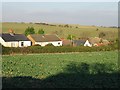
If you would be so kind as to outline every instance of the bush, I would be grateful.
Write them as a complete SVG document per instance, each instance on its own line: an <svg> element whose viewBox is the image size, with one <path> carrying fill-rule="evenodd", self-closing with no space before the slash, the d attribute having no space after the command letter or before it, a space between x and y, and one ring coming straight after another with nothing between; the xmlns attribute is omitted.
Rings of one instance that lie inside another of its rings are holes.
<svg viewBox="0 0 120 90"><path fill-rule="evenodd" d="M36 45L32 45L35 46L42 46L38 44L34 44Z"/></svg>
<svg viewBox="0 0 120 90"><path fill-rule="evenodd" d="M35 34L35 31L33 27L30 27L26 28L26 29L24 33L26 36L30 34Z"/></svg>
<svg viewBox="0 0 120 90"><path fill-rule="evenodd" d="M43 29L39 29L38 32L38 34L44 34L45 33Z"/></svg>
<svg viewBox="0 0 120 90"><path fill-rule="evenodd" d="M45 46L55 46L51 43L50 43Z"/></svg>
<svg viewBox="0 0 120 90"><path fill-rule="evenodd" d="M2 54L14 54L18 53L19 55L19 53L23 54L32 53L58 53L73 52L86 52L101 51L109 51L118 49L118 46L114 45L105 46L97 47L93 46L95 47L89 47L79 46L75 47L71 46L62 46L56 47L51 44L49 44L44 47L40 47L42 46L38 45L27 47L19 48L21 47L15 48L11 47L13 48L5 47L2 46Z"/></svg>

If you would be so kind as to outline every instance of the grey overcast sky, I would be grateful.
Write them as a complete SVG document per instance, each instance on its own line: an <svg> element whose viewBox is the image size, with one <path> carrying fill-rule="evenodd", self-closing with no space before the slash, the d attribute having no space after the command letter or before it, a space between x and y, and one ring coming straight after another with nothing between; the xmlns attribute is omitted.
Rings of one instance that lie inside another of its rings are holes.
<svg viewBox="0 0 120 90"><path fill-rule="evenodd" d="M2 5L2 21L5 22L38 22L55 23L59 23L72 24L89 25L107 26L117 26L118 24L118 3L116 2L3 2Z"/></svg>

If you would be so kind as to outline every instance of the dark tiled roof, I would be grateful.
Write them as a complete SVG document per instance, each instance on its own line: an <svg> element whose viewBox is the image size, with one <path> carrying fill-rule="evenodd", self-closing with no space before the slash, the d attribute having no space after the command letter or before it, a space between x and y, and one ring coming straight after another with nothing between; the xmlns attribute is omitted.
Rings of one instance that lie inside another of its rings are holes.
<svg viewBox="0 0 120 90"><path fill-rule="evenodd" d="M73 40L73 43L78 46L81 45L85 44L86 40Z"/></svg>
<svg viewBox="0 0 120 90"><path fill-rule="evenodd" d="M16 34L12 35L8 33L2 33L1 35L0 33L0 37L2 37L4 41L8 42L9 41L30 41L25 35L21 34Z"/></svg>
<svg viewBox="0 0 120 90"><path fill-rule="evenodd" d="M35 34L31 34L30 36L37 42L44 42L57 41L62 41L55 35L47 35Z"/></svg>

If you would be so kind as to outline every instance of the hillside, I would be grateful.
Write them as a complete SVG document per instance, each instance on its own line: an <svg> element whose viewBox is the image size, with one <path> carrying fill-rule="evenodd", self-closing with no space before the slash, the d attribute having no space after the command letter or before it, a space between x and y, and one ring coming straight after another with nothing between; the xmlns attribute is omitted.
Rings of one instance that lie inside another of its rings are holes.
<svg viewBox="0 0 120 90"><path fill-rule="evenodd" d="M76 25L68 24L70 25L66 24L45 24L41 23L43 24L39 23L36 24L32 23L11 23L5 22L3 23L2 24L2 31L3 33L8 32L8 29L12 28L15 32L16 33L24 33L25 29L28 27L34 27L34 28L36 32L40 29L44 29L46 35L47 34L57 34L59 37L64 38L68 38L66 37L70 34L73 35L77 38L86 37L98 37L100 32L102 32L106 33L106 39L113 40L117 38L118 29L116 28L99 27L93 26L88 26ZM0 27L1 29L1 25Z"/></svg>

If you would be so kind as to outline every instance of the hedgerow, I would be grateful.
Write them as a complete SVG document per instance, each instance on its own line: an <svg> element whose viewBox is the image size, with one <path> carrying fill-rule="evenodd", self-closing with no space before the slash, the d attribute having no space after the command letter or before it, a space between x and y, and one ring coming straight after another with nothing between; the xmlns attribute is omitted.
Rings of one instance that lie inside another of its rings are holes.
<svg viewBox="0 0 120 90"><path fill-rule="evenodd" d="M91 47L77 46L76 47L70 46L58 46L60 47L50 46L49 45L44 47L39 46L35 46L25 47L20 47L14 48L16 47L9 47L11 48L7 47L3 47L2 45L2 54L22 54L37 53L59 53L74 52L86 52L101 51L106 51L117 50L118 48L118 46L116 45L100 46L98 47L93 46L95 47Z"/></svg>

